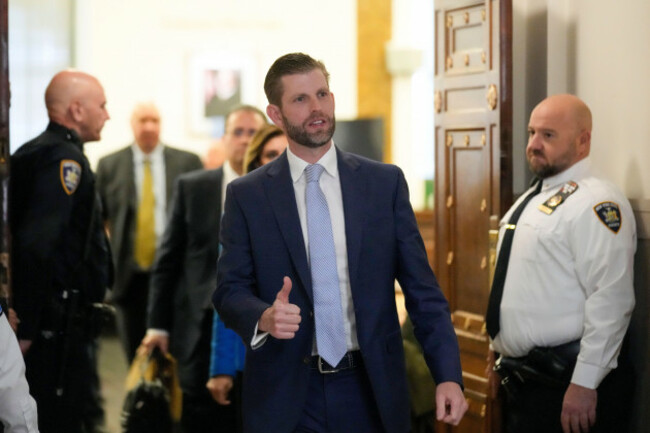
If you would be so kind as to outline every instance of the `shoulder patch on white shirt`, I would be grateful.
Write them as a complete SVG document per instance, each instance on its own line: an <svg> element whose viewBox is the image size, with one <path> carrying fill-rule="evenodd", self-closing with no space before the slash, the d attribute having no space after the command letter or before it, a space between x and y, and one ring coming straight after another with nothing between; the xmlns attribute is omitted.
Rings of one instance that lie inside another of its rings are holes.
<svg viewBox="0 0 650 433"><path fill-rule="evenodd" d="M611 202L603 202L594 206L594 211L603 224L614 233L618 233L622 224L622 218L618 204Z"/></svg>

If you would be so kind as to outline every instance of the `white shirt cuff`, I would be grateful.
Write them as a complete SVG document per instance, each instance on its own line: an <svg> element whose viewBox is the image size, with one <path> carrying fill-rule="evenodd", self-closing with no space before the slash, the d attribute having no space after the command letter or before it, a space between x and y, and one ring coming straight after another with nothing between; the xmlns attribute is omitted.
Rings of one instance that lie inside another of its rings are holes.
<svg viewBox="0 0 650 433"><path fill-rule="evenodd" d="M260 348L266 341L268 337L269 333L267 332L258 332L258 330L259 322L255 325L254 335L251 342L251 348L254 350Z"/></svg>
<svg viewBox="0 0 650 433"><path fill-rule="evenodd" d="M604 368L579 361L577 361L572 377L571 382L578 385L591 389L596 389L604 378L610 371L610 369Z"/></svg>
<svg viewBox="0 0 650 433"><path fill-rule="evenodd" d="M161 329L149 328L148 330L147 328L146 335L149 336L169 336L169 332L165 330Z"/></svg>

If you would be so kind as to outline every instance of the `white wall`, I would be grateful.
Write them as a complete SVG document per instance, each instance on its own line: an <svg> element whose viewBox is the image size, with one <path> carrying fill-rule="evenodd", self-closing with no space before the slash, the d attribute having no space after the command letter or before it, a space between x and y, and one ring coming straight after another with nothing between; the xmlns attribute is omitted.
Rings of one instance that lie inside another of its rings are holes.
<svg viewBox="0 0 650 433"><path fill-rule="evenodd" d="M650 57L647 52L650 45L650 3L646 0L627 0L623 2L612 2L608 0L578 0L576 7L576 66L576 91L591 107L594 119L594 126L592 142L592 156L596 165L621 187L629 198L650 198L650 172L647 167L650 162Z"/></svg>
<svg viewBox="0 0 650 433"><path fill-rule="evenodd" d="M433 3L429 0L392 0L392 39L389 44L397 54L405 57L406 63L420 55L420 63L416 61L412 70L407 69L393 75L392 90L392 162L402 168L409 185L411 201L415 209L420 209L426 207L424 182L434 178L433 90Z"/></svg>
<svg viewBox="0 0 650 433"><path fill-rule="evenodd" d="M357 91L356 2L337 0L317 4L298 0L284 0L280 3L261 0L243 0L236 2L221 0L86 0L77 2L76 66L97 76L104 85L112 118L105 126L101 142L87 144L87 153L92 164L101 156L123 146L132 140L129 124L130 113L135 103L144 100L152 100L158 104L162 118L162 139L175 146L192 150L202 155L211 141L208 133L197 133L192 126L191 88L193 84L191 66L194 59L207 56L217 59L242 59L249 67L252 96L244 101L265 108L267 103L262 87L266 70L276 58L288 52L303 51L324 62L331 74L331 86L336 98L336 116L341 119L354 118L357 112Z"/></svg>
<svg viewBox="0 0 650 433"><path fill-rule="evenodd" d="M594 165L621 188L629 198L642 199L650 197L650 172L646 169L650 156L650 60L647 50L650 45L650 3L646 0L630 0L615 3L608 0L514 0L513 4L514 12L514 85L515 113L514 117L515 145L526 136L517 137L525 128L530 110L546 94L573 93L582 98L591 108L594 120L591 155ZM546 47L539 47L540 39L546 42Z"/></svg>

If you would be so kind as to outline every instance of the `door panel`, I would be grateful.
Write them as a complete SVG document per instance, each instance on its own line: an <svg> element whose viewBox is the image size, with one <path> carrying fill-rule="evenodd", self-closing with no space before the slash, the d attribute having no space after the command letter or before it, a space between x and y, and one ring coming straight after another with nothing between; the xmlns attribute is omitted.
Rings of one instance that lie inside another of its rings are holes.
<svg viewBox="0 0 650 433"><path fill-rule="evenodd" d="M511 97L510 0L437 0L435 15L435 189L435 242L434 269L449 301L461 351L465 392L470 408L467 415L458 427L438 425L438 431L471 432L497 432L500 427L493 422L496 406L489 399L485 372L488 342L484 321L494 258L490 256L490 222L499 217L511 200Z"/></svg>

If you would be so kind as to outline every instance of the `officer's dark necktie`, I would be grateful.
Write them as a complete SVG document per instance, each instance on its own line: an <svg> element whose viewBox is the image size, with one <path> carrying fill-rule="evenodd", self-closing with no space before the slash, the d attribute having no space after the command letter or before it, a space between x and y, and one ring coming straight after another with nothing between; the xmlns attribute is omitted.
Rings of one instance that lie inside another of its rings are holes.
<svg viewBox="0 0 650 433"><path fill-rule="evenodd" d="M489 335L493 340L500 331L500 308L508 265L516 224L519 218L529 201L541 191L542 183L541 178L532 192L528 194L512 214L506 226L497 261L489 299L486 317L486 327Z"/></svg>

